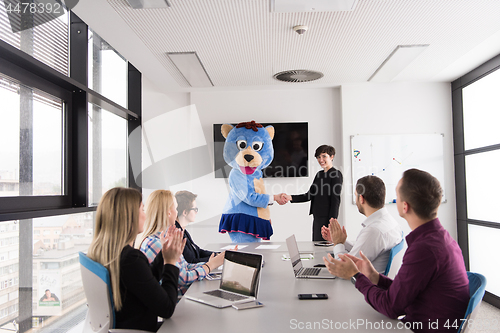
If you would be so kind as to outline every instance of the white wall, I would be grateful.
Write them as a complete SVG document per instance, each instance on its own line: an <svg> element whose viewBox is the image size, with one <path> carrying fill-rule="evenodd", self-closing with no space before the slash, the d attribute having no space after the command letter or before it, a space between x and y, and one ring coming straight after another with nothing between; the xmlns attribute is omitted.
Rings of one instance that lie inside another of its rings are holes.
<svg viewBox="0 0 500 333"><path fill-rule="evenodd" d="M224 179L216 179L212 173L204 173L197 170L196 165L209 165L213 171L213 140L212 125L218 123L231 123L254 120L263 123L305 121L309 123L309 156L310 176L306 178L272 179L265 180L268 193L278 193L284 191L291 194L303 193L308 189L315 174L319 169L313 155L316 147L322 144L332 144L338 151L333 164L344 172L344 188L339 219L346 225L350 239L355 239L364 218L352 203L351 191L350 146L350 135L363 134L445 133L445 186L448 200L440 208L439 215L444 227L456 238L455 200L450 85L442 83L416 83L366 84L346 85L339 88L288 90L221 91L165 94L154 91L154 86L145 79L143 101L143 121L154 121L158 117L192 104L190 118L192 122L201 124L204 140L201 151L193 145L192 153L179 162L183 168L182 180L168 187L173 191L186 189L198 194L197 205L200 209L196 224L187 227L200 246L213 242L229 242L229 236L218 234L218 223L229 190ZM302 241L311 240L311 218L308 214L309 203L271 206L271 215L274 231L273 241L282 241L293 233ZM196 133L186 133L164 143L166 147L186 141ZM389 212L399 221L405 233L409 232L406 222L398 216L395 205L388 205ZM148 185L163 177L160 173L170 173L167 169L143 176L149 179ZM153 189L162 187L158 180L159 187L144 188L144 201ZM175 122L166 127L180 127ZM143 156L147 153L146 146L143 150Z"/></svg>
<svg viewBox="0 0 500 333"><path fill-rule="evenodd" d="M197 108L209 147L212 149L213 140L212 125L218 123L235 123L254 120L262 123L285 122L301 122L305 121L309 123L309 164L310 170L308 178L265 179L267 193L274 194L285 192L292 194L306 193L319 167L314 157L314 151L319 145L330 144L336 147L341 147L341 134L339 89L324 89L280 90L258 91L204 92L192 93L191 101ZM289 204L285 206L274 205L270 207L274 234L271 240L276 241L283 241L292 234L295 234L298 240L311 240L312 226L312 219L309 215L309 203ZM217 208L215 212L217 225L227 194L216 199L211 197L211 201ZM213 184L225 184L225 179L212 179ZM342 162L341 158L334 160L334 165L341 166Z"/></svg>
<svg viewBox="0 0 500 333"><path fill-rule="evenodd" d="M445 180L444 186L448 201L441 205L438 215L442 224L450 233L452 237L456 239L456 210L452 126L451 101L451 88L449 83L391 83L385 84L365 83L367 84L345 85L341 88L343 126L343 150L346 172L350 176L344 178L344 188L343 197L346 227L349 239L354 239L361 228L361 223L364 219L352 202L352 179L350 167L350 136L358 134L417 134L444 133L444 158ZM395 204L385 205L391 214L397 219L406 235L411 232L405 220L399 217Z"/></svg>
<svg viewBox="0 0 500 333"><path fill-rule="evenodd" d="M226 179L215 179L213 173L201 174L196 169L197 164L209 165L213 172L213 123L233 123L253 120L266 123L281 122L309 122L309 154L310 178L265 179L267 193L280 193L284 191L293 194L306 192L319 168L313 156L315 148L322 144L330 144L336 147L341 147L340 97L338 88L290 90L209 92L196 92L189 94L163 94L156 92L150 83L146 82L143 87L143 123L156 121L160 116L190 105L194 106L200 123L204 134L209 158L200 158L197 152L183 161L185 172L190 180L172 184L169 189L175 191L186 189L198 194L197 205L200 209L196 223L188 227L196 242L202 245L212 242L229 242L229 236L218 234L219 219L228 194ZM271 206L271 217L274 230L273 241L283 241L294 232L299 240L311 240L312 219L309 215L309 203L283 206L276 205ZM170 172L163 169L152 174L147 172L143 175L145 184L153 184L155 179L164 179L162 172ZM166 146L188 140L189 135L178 135L176 142L165 142ZM162 187L159 180L158 187L150 186L143 191L145 200L152 190ZM342 157L339 153L333 164L340 167L342 163ZM143 156L149 153L144 142ZM171 124L164 129L170 131L167 127L181 125Z"/></svg>
<svg viewBox="0 0 500 333"><path fill-rule="evenodd" d="M174 93L166 94L155 90L154 84L145 77L143 75L142 88L142 118L143 126L149 122L154 122L156 117L161 116L170 111L178 109L190 104L190 97L188 93ZM155 178L161 176L147 171L142 173L143 187L143 201L145 202L151 192L156 189L160 189L160 187L153 187L148 184L155 184ZM149 164L150 158L150 152L143 134L142 147L142 153L143 159L142 163L144 169Z"/></svg>

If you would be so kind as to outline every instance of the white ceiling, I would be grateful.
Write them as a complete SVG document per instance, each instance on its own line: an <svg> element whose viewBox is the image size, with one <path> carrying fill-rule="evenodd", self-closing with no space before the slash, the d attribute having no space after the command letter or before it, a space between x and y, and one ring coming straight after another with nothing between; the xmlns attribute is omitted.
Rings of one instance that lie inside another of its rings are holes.
<svg viewBox="0 0 500 333"><path fill-rule="evenodd" d="M326 12L279 13L271 12L270 0L168 0L172 7L161 9L132 9L125 0L81 0L73 11L135 66L162 91L181 91L231 89L253 89L315 87L332 87L344 84L365 82L398 45L425 44L431 45L423 53L394 79L406 81L452 81L496 55L500 53L500 0L359 0L354 11ZM209 88L191 88L167 56L166 52L189 52L196 51L215 87ZM323 79L307 83L283 83L272 78L274 73L293 69L304 69L324 72ZM307 25L310 29L303 35L299 35L291 28L296 25Z"/></svg>

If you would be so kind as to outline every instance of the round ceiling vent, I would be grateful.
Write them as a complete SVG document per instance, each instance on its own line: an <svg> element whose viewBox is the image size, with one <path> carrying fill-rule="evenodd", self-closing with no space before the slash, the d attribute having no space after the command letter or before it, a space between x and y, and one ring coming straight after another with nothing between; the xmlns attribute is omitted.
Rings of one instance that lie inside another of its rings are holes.
<svg viewBox="0 0 500 333"><path fill-rule="evenodd" d="M286 82L307 82L319 79L323 77L323 73L314 71L306 70L288 70L290 71L285 71L275 74L273 77L278 80Z"/></svg>

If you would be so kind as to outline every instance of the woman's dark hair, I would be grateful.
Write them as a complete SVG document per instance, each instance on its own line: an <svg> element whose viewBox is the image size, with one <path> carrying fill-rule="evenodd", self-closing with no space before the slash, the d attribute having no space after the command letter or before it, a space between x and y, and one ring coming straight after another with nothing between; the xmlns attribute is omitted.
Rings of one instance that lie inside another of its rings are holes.
<svg viewBox="0 0 500 333"><path fill-rule="evenodd" d="M326 153L331 156L334 156L335 154L335 148L329 145L321 145L316 149L314 157L315 155L316 159L317 157L324 153Z"/></svg>

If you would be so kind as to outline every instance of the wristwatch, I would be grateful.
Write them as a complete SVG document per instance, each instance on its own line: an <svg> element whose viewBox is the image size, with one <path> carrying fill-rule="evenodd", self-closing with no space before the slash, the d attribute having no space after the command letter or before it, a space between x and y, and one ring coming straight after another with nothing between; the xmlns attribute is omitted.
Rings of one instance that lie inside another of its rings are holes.
<svg viewBox="0 0 500 333"><path fill-rule="evenodd" d="M357 273L353 276L351 277L351 281L355 286L357 279L358 275L362 273L359 272Z"/></svg>

